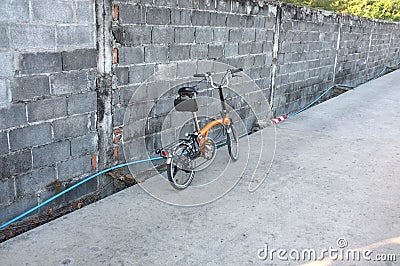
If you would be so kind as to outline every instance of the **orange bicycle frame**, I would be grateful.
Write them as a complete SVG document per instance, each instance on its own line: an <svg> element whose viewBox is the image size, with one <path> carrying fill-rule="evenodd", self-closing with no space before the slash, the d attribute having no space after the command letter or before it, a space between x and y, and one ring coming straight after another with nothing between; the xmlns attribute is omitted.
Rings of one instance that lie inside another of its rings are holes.
<svg viewBox="0 0 400 266"><path fill-rule="evenodd" d="M199 129L198 121L197 117L195 113L193 113L196 126L198 130L197 131L201 137L198 138L199 143L200 147L203 147L203 141L207 139L208 137L209 132L214 126L222 124L227 126L231 124L231 121L227 113L225 116L225 117L215 120L212 121L205 126L201 129Z"/></svg>

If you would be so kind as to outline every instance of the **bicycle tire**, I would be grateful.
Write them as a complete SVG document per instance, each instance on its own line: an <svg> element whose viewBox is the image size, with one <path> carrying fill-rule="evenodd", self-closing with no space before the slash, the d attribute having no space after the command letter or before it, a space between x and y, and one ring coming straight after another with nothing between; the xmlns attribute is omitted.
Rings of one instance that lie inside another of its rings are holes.
<svg viewBox="0 0 400 266"><path fill-rule="evenodd" d="M194 177L195 171L190 169L190 166L186 167L182 166L182 164L190 163L191 159L190 157L191 149L188 145L184 144L180 144L172 150L173 155L170 162L167 166L167 173L168 179L170 183L175 189L180 190L186 189L192 181ZM183 179L176 175L183 174Z"/></svg>
<svg viewBox="0 0 400 266"><path fill-rule="evenodd" d="M226 126L226 132L227 140L228 152L232 160L233 161L237 161L239 157L239 140L235 129L232 123L230 125Z"/></svg>

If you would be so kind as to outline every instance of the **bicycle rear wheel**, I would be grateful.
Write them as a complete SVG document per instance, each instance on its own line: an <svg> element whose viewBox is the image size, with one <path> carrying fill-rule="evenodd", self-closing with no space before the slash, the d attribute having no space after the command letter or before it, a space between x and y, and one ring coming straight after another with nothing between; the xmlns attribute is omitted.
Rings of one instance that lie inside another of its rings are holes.
<svg viewBox="0 0 400 266"><path fill-rule="evenodd" d="M235 129L232 123L230 125L226 126L226 131L227 141L228 151L232 161L237 161L239 157L239 140Z"/></svg>
<svg viewBox="0 0 400 266"><path fill-rule="evenodd" d="M190 157L192 152L191 148L186 144L180 144L172 150L172 157L170 162L167 167L167 173L168 179L170 183L175 189L182 190L188 187L192 181L195 173L192 166L193 163Z"/></svg>

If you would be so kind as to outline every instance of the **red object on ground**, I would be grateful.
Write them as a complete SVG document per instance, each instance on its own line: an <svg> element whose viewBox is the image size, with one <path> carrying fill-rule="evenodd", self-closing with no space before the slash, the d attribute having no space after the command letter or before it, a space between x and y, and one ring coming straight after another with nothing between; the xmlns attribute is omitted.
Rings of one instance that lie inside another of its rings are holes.
<svg viewBox="0 0 400 266"><path fill-rule="evenodd" d="M285 115L283 115L279 117L271 120L272 125L273 124L276 124L282 121L287 119L287 116Z"/></svg>

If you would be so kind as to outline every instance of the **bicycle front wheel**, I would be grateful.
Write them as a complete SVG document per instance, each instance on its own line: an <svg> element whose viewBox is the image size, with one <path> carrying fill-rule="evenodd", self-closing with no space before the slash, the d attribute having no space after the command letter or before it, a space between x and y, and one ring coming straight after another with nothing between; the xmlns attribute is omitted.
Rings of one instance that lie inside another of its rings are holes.
<svg viewBox="0 0 400 266"><path fill-rule="evenodd" d="M167 173L168 179L170 183L175 189L182 190L188 187L192 181L195 173L192 166L193 162L190 157L191 153L191 149L188 145L184 144L180 144L172 150L172 157L170 162L167 167Z"/></svg>
<svg viewBox="0 0 400 266"><path fill-rule="evenodd" d="M239 140L235 129L232 123L226 127L226 131L227 141L228 151L232 161L237 161L239 157Z"/></svg>

